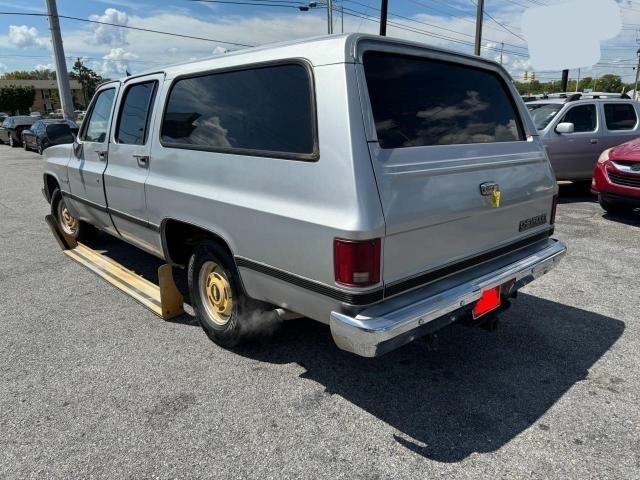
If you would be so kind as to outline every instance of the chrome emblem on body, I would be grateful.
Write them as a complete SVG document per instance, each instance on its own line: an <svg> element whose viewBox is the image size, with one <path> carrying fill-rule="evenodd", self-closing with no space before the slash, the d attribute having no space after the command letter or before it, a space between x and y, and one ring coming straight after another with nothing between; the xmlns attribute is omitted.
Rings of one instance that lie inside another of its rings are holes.
<svg viewBox="0 0 640 480"><path fill-rule="evenodd" d="M497 182L485 182L480 185L480 192L482 196L490 197L491 203L492 208L499 208L500 204L501 196L500 187Z"/></svg>

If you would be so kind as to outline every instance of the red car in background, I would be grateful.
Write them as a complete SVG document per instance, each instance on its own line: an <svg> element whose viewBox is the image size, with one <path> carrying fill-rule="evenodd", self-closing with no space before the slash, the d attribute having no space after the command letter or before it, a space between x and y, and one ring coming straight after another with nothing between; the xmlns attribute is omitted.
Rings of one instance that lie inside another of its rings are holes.
<svg viewBox="0 0 640 480"><path fill-rule="evenodd" d="M640 208L640 138L639 138L604 151L596 164L592 181L592 191L598 194L600 204L607 212L616 213L623 213L630 212L635 208Z"/></svg>

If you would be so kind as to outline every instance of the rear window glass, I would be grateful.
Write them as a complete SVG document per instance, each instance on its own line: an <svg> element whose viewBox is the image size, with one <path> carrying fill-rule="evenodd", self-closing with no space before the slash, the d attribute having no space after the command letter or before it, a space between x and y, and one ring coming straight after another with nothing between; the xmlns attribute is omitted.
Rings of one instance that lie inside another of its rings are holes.
<svg viewBox="0 0 640 480"><path fill-rule="evenodd" d="M163 119L161 138L165 146L240 153L295 157L315 154L314 124L310 78L304 66L297 64L281 65L218 73L178 80L171 91Z"/></svg>
<svg viewBox="0 0 640 480"><path fill-rule="evenodd" d="M631 104L605 104L604 107L606 124L608 130L631 130L635 127L637 120L635 109Z"/></svg>
<svg viewBox="0 0 640 480"><path fill-rule="evenodd" d="M497 74L456 64L410 56L377 52L365 52L363 61L370 99L379 142L382 148L519 141L525 139L520 121L511 96L504 82Z"/></svg>
<svg viewBox="0 0 640 480"><path fill-rule="evenodd" d="M74 139L73 135L72 130L69 125L65 124L57 124L51 124L46 127L47 136L50 141L60 143L73 143Z"/></svg>

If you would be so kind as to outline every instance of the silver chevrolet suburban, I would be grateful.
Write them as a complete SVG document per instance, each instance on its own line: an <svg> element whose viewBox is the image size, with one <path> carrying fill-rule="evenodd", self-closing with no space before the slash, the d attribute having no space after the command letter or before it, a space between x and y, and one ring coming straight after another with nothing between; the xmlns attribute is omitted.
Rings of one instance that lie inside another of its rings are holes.
<svg viewBox="0 0 640 480"><path fill-rule="evenodd" d="M339 348L364 356L377 356L458 320L480 323L506 307L519 288L553 268L567 251L563 242L552 239L557 195L556 181L537 131L503 67L485 59L388 38L354 34L325 37L244 50L136 75L98 87L75 143L47 148L43 190L61 231L80 239L98 228L187 270L191 302L207 335L219 345L233 346L243 339L253 312L267 304L328 324Z"/></svg>

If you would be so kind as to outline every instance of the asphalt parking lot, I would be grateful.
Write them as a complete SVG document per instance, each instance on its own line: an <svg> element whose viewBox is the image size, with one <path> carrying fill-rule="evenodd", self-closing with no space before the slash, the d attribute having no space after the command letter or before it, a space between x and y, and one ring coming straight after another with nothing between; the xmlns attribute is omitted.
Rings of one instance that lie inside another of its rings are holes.
<svg viewBox="0 0 640 480"><path fill-rule="evenodd" d="M429 478L639 478L640 466L640 277L640 216L607 217L593 198L563 185L556 235L567 242L571 250L559 268L524 290L495 333L456 325L441 332L438 350L430 351L422 340L378 359L362 359L337 350L326 327L307 320L287 321L273 334L231 353L213 345L188 315L167 323L62 254L43 220L49 208L40 192L43 159L36 154L0 145L0 479L47 478ZM158 262L130 246L104 238L97 243L133 268L152 273Z"/></svg>

